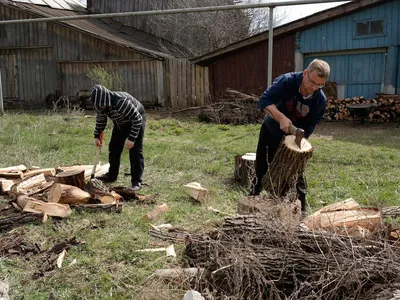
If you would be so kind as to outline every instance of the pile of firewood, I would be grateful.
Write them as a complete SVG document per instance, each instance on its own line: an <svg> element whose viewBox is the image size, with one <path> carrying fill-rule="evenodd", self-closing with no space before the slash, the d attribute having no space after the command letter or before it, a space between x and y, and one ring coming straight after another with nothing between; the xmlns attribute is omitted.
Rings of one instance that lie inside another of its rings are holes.
<svg viewBox="0 0 400 300"><path fill-rule="evenodd" d="M0 168L0 192L11 200L9 205L0 207L1 214L0 221L0 230L6 230L25 223L41 219L42 221L46 220L48 216L53 216L62 218L67 217L71 214L71 206L86 207L88 210L101 208L114 210L119 212L121 209L119 203L121 196L107 187L97 180L89 180L93 166L91 165L81 165L53 168L32 168L28 170L24 165L3 168ZM96 176L103 174L108 171L109 163L97 168Z"/></svg>
<svg viewBox="0 0 400 300"><path fill-rule="evenodd" d="M353 120L357 119L357 116L352 115L348 107L349 105L360 104L372 104L377 106L374 111L368 114L368 121L372 123L381 123L395 121L393 122L400 121L400 95L395 95L377 94L375 98L369 99L364 98L363 96L350 98L340 99L332 100L334 99L328 99L325 113L324 118L327 120Z"/></svg>
<svg viewBox="0 0 400 300"><path fill-rule="evenodd" d="M169 280L170 275L179 274L189 276L189 271L196 274L196 278L191 280L195 285L193 288L212 299L371 299L391 299L397 292L400 275L400 247L398 243L399 237L392 228L379 227L380 218L398 216L399 212L398 208L366 212L365 216L354 200L350 199L317 212L305 223L299 223L292 219L275 218L270 215L240 215L227 217L216 229L204 234L189 232L174 228L164 231L150 229L150 235L170 241L185 243L185 252L188 268L169 270L169 276L161 277ZM362 227L368 231L373 229L369 235L360 235ZM346 234L349 226L355 229L353 233ZM358 216L354 217L352 213L357 212ZM317 222L319 228L314 227Z"/></svg>

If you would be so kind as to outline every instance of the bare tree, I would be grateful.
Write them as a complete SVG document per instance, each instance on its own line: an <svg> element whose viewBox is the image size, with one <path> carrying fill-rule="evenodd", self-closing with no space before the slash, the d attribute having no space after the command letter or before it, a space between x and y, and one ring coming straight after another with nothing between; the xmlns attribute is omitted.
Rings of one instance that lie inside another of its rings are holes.
<svg viewBox="0 0 400 300"><path fill-rule="evenodd" d="M266 7L259 9L252 9L208 12L171 15L161 15L150 19L152 31L158 36L181 46L172 48L160 42L164 50L173 55L181 57L195 57L224 47L228 45L268 29L268 19L269 11ZM169 0L165 1L153 0L152 5L154 10L184 8L229 5L265 2L265 0L203 0L200 5L198 0ZM274 20L278 21L282 16L275 16Z"/></svg>

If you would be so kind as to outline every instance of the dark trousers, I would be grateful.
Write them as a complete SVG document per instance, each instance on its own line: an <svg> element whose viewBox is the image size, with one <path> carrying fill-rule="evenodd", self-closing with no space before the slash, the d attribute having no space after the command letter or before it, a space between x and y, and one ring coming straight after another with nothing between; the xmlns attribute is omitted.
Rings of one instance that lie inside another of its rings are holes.
<svg viewBox="0 0 400 300"><path fill-rule="evenodd" d="M256 155L255 170L255 177L252 184L252 188L249 195L259 195L262 190L262 179L267 172L269 167L269 165L272 161L276 153L282 138L272 135L265 124L264 122L261 127L257 149ZM301 202L302 211L305 211L306 207L306 182L303 173L298 175L298 180L296 186L297 194L298 198Z"/></svg>
<svg viewBox="0 0 400 300"><path fill-rule="evenodd" d="M114 125L111 138L109 145L109 161L110 165L109 172L109 177L115 179L118 177L120 165L121 156L123 149L124 151L125 142L129 135L131 127L129 123L123 126L115 124ZM143 140L146 120L144 112L142 115L143 121L137 138L134 143L134 147L129 150L131 180L132 186L142 182L142 177L144 169L143 144Z"/></svg>

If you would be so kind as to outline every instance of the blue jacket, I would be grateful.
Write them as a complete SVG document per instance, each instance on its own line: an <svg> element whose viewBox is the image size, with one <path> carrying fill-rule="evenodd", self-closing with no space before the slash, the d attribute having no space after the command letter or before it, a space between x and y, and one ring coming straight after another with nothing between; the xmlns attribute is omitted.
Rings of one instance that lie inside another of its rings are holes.
<svg viewBox="0 0 400 300"><path fill-rule="evenodd" d="M304 99L299 90L303 77L303 72L293 72L281 75L275 79L271 87L266 90L259 99L258 107L261 110L270 105L275 104L278 110L291 120L294 126L304 129L306 138L308 138L315 129L316 126L322 118L326 107L326 97L321 88L316 90L310 98ZM282 137L285 133L280 128L278 122L277 122L267 115L264 120L264 123L272 134L277 137Z"/></svg>

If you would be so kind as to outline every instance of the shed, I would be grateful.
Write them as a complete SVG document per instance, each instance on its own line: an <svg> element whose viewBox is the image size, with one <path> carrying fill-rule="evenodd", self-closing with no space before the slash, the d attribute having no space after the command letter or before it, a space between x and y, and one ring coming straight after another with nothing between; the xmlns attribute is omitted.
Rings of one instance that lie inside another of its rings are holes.
<svg viewBox="0 0 400 300"><path fill-rule="evenodd" d="M294 71L302 71L313 58L320 58L325 60L331 65L331 75L329 81L336 84L338 98L351 97L355 96L374 97L376 93L400 94L400 0L357 0L312 15L278 27L274 28L273 71L274 78L283 73ZM194 59L192 62L209 68L210 83L210 95L217 98L229 87L246 93L261 94L267 87L268 30L257 35Z"/></svg>
<svg viewBox="0 0 400 300"><path fill-rule="evenodd" d="M162 52L158 37L135 28L124 25L112 19L84 19L80 20L2 25L0 29L0 65L5 106L10 107L30 108L43 107L48 99L56 99L61 96L74 96L81 90L88 90L96 83L86 76L89 69L98 64L110 72L117 71L123 80L124 89L142 102L173 107L183 107L203 104L207 96L207 86L208 76L206 68L192 65L189 61L175 58ZM8 20L89 14L88 10L77 0L13 0L0 0L0 20Z"/></svg>

